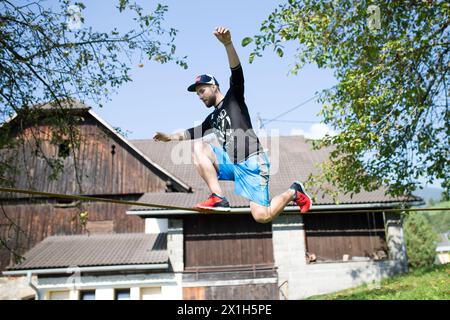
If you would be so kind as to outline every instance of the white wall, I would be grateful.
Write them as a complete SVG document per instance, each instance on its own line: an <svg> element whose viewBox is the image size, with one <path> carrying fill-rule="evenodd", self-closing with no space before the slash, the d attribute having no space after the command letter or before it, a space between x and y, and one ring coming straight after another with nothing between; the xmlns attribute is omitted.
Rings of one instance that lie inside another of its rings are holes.
<svg viewBox="0 0 450 320"><path fill-rule="evenodd" d="M76 283L70 284L67 283L67 277L49 278L38 279L37 286L41 294L44 299L49 299L51 292L60 291L69 291L69 299L74 300L79 299L79 290L95 290L96 300L113 300L115 295L115 289L130 288L130 300L140 300L145 288L155 288L154 292L159 290L160 294L154 294L151 298L157 299L174 300L182 300L181 275L161 273L161 274L116 275L102 276L82 276L78 278ZM147 299L151 296L147 293Z"/></svg>
<svg viewBox="0 0 450 320"><path fill-rule="evenodd" d="M145 233L149 234L162 233L167 233L168 227L168 219L158 218L146 218L145 221Z"/></svg>
<svg viewBox="0 0 450 320"><path fill-rule="evenodd" d="M184 271L184 244L183 225L183 221L180 219L170 219L168 228L167 243L167 248L170 262L172 267L175 272L180 272Z"/></svg>

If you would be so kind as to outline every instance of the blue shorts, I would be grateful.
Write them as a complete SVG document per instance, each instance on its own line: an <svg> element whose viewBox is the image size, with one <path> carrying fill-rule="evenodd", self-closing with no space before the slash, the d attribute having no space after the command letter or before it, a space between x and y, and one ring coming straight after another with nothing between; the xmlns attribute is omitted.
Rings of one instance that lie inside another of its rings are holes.
<svg viewBox="0 0 450 320"><path fill-rule="evenodd" d="M215 146L210 144L218 162L219 166L218 179L221 180L235 181L234 188L235 193L263 206L270 206L268 187L270 163L265 152L256 153L245 160L238 163L233 163L230 159L228 153L221 148Z"/></svg>

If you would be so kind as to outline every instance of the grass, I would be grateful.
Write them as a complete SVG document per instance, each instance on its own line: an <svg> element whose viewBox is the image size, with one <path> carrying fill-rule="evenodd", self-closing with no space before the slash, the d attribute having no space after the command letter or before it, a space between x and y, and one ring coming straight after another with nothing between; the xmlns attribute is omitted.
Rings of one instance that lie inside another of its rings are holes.
<svg viewBox="0 0 450 320"><path fill-rule="evenodd" d="M450 264L412 270L409 273L395 276L381 281L381 283L365 285L329 294L315 296L307 298L310 300L450 300Z"/></svg>

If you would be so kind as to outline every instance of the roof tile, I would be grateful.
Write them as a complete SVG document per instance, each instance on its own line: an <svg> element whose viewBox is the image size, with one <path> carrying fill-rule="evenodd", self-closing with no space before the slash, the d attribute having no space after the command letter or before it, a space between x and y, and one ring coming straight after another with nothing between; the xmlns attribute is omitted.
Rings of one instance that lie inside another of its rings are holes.
<svg viewBox="0 0 450 320"><path fill-rule="evenodd" d="M90 235L51 236L45 239L29 251L24 255L25 260L21 263L7 268L9 270L36 269L56 268L98 266L104 266L138 264L150 264L165 263L169 260L166 248L166 234L147 234L133 233L131 234L106 234Z"/></svg>
<svg viewBox="0 0 450 320"><path fill-rule="evenodd" d="M209 193L208 188L191 163L191 150L193 141L171 142L159 142L151 140L132 140L131 142L146 155L174 175L193 188L194 193L147 193L138 202L185 207L191 207L196 203L206 199ZM331 149L313 150L311 143L302 136L282 136L278 137L259 138L268 152L271 164L269 190L271 198L288 189L292 182L297 180L305 181L310 173L317 172L317 164L327 160ZM352 196L348 194L340 194L337 201L341 204L382 203L397 202L403 199L389 196L385 194L385 188L381 187L377 190L372 192L363 191ZM233 193L233 182L225 181L220 181L221 186L232 207L248 207L248 200ZM314 204L321 205L336 204L330 196L322 194L319 189ZM134 206L130 210L156 210L159 208L151 208L139 206ZM218 142L210 139L209 141L215 144Z"/></svg>

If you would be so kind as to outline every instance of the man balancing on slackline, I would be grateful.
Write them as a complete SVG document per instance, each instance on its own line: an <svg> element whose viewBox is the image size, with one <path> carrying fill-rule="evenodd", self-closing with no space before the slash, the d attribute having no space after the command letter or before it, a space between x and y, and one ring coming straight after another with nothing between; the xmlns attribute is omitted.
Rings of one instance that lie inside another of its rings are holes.
<svg viewBox="0 0 450 320"><path fill-rule="evenodd" d="M188 87L187 91L196 92L207 108L214 107L214 111L208 115L201 125L175 134L156 133L153 139L159 141L164 141L198 139L213 131L221 144L220 148L204 142L202 140L194 142L193 153L194 164L199 174L207 184L212 194L206 201L196 204L194 208L210 211L230 211L230 206L220 187L219 180L230 180L235 182L235 193L250 200L250 207L252 215L257 222L263 223L270 222L280 214L289 202L294 201L300 208L300 213L305 213L310 210L312 202L300 182L294 182L287 191L276 196L270 201L268 189L269 175L269 161L252 126L247 106L244 99L244 79L242 67L232 42L230 31L223 27L217 27L213 33L224 46L226 50L231 70L230 87L224 96L220 90L219 85L214 76L207 74L197 76L194 83Z"/></svg>

